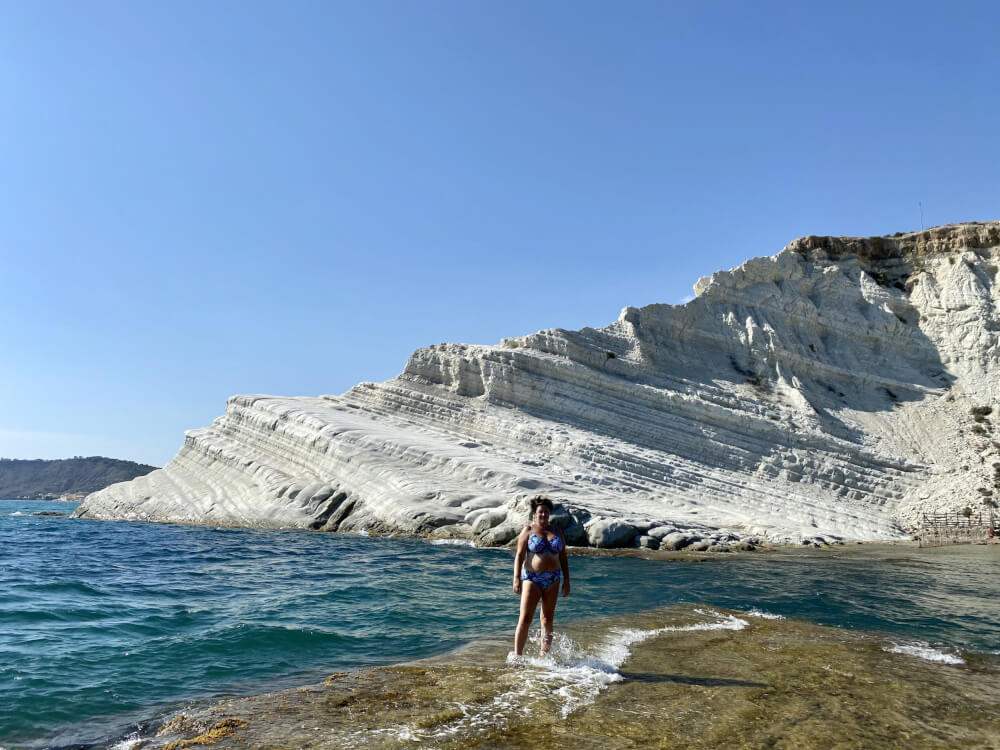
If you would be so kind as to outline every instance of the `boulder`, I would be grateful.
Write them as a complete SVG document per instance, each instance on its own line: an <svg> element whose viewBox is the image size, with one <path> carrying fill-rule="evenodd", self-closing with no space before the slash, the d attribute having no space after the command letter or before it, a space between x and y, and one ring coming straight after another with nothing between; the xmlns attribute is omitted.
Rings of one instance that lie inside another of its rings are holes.
<svg viewBox="0 0 1000 750"><path fill-rule="evenodd" d="M660 542L654 537L650 535L641 535L636 538L636 546L645 549L656 550L660 548Z"/></svg>
<svg viewBox="0 0 1000 750"><path fill-rule="evenodd" d="M590 545L599 548L618 548L631 546L637 532L634 527L622 521L616 519L600 518L591 521L585 525L586 534Z"/></svg>
<svg viewBox="0 0 1000 750"><path fill-rule="evenodd" d="M482 512L479 512L472 524L472 532L478 537L488 530L493 528L504 522L507 518L507 512L503 510L490 509Z"/></svg>
<svg viewBox="0 0 1000 750"><path fill-rule="evenodd" d="M495 547L508 545L512 541L517 538L524 526L523 524L514 524L507 522L493 528L489 529L477 537L477 543L481 546Z"/></svg>
<svg viewBox="0 0 1000 750"><path fill-rule="evenodd" d="M684 533L675 531L668 534L660 540L660 548L666 550L679 550L683 549L692 543L699 540L699 537Z"/></svg>
<svg viewBox="0 0 1000 750"><path fill-rule="evenodd" d="M666 536L677 531L676 527L671 525L652 526L648 531L647 535L657 540L661 540Z"/></svg>

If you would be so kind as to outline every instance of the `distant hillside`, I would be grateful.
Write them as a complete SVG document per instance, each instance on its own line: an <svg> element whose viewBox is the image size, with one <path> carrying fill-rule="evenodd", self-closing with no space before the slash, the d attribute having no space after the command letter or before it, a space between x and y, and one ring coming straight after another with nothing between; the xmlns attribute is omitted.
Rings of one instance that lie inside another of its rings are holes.
<svg viewBox="0 0 1000 750"><path fill-rule="evenodd" d="M25 498L38 499L69 494L88 494L118 482L127 481L154 471L157 467L129 461L97 456L52 460L25 460L0 458L0 498L14 499Z"/></svg>

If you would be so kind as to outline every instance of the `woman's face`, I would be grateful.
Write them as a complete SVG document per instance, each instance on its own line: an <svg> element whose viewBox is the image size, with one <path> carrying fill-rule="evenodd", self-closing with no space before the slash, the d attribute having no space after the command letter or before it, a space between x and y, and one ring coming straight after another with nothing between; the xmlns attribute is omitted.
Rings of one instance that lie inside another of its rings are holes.
<svg viewBox="0 0 1000 750"><path fill-rule="evenodd" d="M551 511L546 505L539 505L535 511L535 520L538 525L543 528L547 526L549 522Z"/></svg>

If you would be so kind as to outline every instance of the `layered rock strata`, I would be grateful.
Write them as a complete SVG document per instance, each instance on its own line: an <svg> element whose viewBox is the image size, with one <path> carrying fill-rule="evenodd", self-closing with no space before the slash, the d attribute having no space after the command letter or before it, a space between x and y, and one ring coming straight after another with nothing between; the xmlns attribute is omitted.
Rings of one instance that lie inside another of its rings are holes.
<svg viewBox="0 0 1000 750"><path fill-rule="evenodd" d="M875 238L805 237L778 253L699 280L688 304L628 307L605 329L549 330L488 346L444 344L417 350L397 378L383 383L362 383L341 396L299 397L236 395L211 427L189 431L177 456L161 471L91 494L77 511L78 517L413 534L507 544L524 525L528 497L545 493L563 504L556 518L574 545L713 548L756 537L779 542L900 539L917 528L923 512L989 506L1000 483L1000 444L991 424L998 393L1000 222L948 225L917 233Z"/></svg>

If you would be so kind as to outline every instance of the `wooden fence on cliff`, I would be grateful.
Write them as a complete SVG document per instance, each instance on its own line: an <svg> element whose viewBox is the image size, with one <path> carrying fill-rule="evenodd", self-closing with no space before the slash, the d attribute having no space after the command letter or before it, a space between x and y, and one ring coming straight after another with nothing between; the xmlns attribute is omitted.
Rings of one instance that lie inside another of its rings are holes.
<svg viewBox="0 0 1000 750"><path fill-rule="evenodd" d="M922 514L922 524L918 535L920 547L978 543L1000 540L1000 517L994 515L992 507L967 515L956 512L949 512Z"/></svg>

